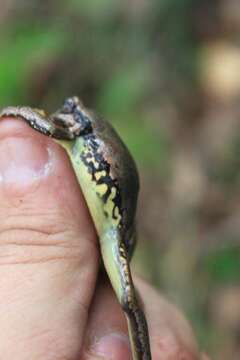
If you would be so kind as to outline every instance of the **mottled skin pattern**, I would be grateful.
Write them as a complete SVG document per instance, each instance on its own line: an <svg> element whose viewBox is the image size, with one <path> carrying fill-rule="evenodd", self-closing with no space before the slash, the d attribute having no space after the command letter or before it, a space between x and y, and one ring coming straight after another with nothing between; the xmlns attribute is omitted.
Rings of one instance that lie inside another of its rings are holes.
<svg viewBox="0 0 240 360"><path fill-rule="evenodd" d="M0 117L8 116L21 117L34 129L57 140L67 151L80 184L99 236L101 251L105 267L120 303L126 315L131 343L133 360L150 360L151 358L147 325L144 314L139 305L139 300L134 288L130 270L129 263L135 244L135 217L139 184L138 173L134 162L126 147L110 124L95 116L82 105L77 97L66 99L62 108L53 114L47 117L43 111L26 107L8 107L1 111Z"/></svg>

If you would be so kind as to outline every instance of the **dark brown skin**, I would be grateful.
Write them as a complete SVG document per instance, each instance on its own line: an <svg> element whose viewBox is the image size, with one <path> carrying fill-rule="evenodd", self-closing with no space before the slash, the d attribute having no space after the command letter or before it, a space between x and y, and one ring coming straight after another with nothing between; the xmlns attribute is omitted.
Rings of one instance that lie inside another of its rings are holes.
<svg viewBox="0 0 240 360"><path fill-rule="evenodd" d="M110 124L102 120L100 121L96 117L94 129L98 138L102 141L102 144L107 144L107 146L102 145L102 150L104 157L110 165L111 173L113 178L118 179L119 186L121 190L122 206L124 209L122 216L123 216L124 232L123 237L129 252L132 253L135 245L134 240L136 240L135 233L135 220L139 187L139 178L135 163L131 155L122 141L116 132L111 126ZM120 165L124 158L124 167ZM132 243L128 246L131 239Z"/></svg>

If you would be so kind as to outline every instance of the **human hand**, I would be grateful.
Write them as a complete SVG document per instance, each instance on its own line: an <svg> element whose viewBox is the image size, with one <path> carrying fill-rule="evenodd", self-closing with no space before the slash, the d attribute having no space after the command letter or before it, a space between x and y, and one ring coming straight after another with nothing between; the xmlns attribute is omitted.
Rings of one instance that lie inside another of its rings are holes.
<svg viewBox="0 0 240 360"><path fill-rule="evenodd" d="M103 359L126 360L131 359L125 318L109 284L103 275L97 279L99 263L99 252L96 234L82 195L65 152L50 139L35 132L22 121L15 119L5 119L0 121L0 270L1 274L0 291L1 332L0 343L0 359L23 360L36 359L55 360L86 360ZM135 284L143 299L149 326L153 360L207 360L206 356L200 355L191 328L178 310L161 296L149 285L135 276Z"/></svg>

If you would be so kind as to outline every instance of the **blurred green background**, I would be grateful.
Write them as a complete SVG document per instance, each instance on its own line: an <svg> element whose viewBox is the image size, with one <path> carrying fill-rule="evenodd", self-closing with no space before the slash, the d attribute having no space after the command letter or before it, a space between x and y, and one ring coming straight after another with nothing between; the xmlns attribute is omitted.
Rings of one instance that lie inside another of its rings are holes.
<svg viewBox="0 0 240 360"><path fill-rule="evenodd" d="M88 107L93 108L112 122L128 145L137 162L141 177L141 192L138 211L139 227L139 245L133 263L135 268L184 310L193 325L201 346L215 358L220 360L240 358L240 285L240 130L240 0L134 0L130 1L96 0L41 1L37 0L2 0L0 14L0 106L23 104L46 109L51 112L60 106L64 98L75 94L80 96Z"/></svg>

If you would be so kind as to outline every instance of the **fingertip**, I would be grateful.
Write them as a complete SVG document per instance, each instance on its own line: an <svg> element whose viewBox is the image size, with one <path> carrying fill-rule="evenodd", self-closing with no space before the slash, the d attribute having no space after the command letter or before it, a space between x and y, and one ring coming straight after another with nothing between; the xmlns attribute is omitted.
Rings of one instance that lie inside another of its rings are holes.
<svg viewBox="0 0 240 360"><path fill-rule="evenodd" d="M0 180L1 190L4 190L7 195L14 197L25 192L38 182L38 180L48 175L51 169L52 161L49 147L46 144L45 139L41 136L41 142L39 134L35 134L24 122L17 119L6 118L0 121Z"/></svg>
<svg viewBox="0 0 240 360"><path fill-rule="evenodd" d="M128 338L124 333L117 332L115 333L107 334L100 339L94 344L90 347L89 353L93 357L90 359L95 359L101 357L107 360L131 360L131 353L130 344Z"/></svg>

